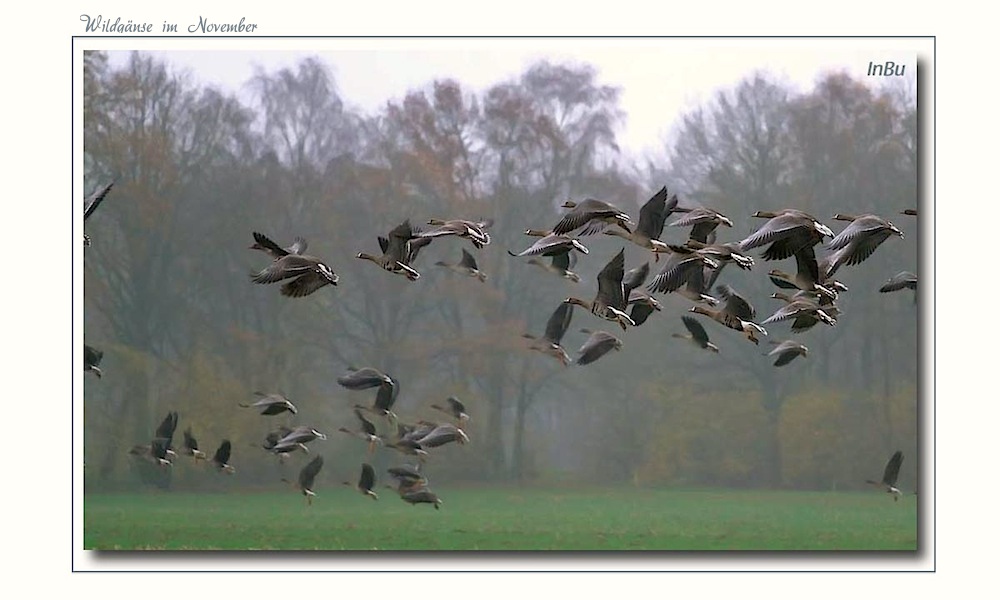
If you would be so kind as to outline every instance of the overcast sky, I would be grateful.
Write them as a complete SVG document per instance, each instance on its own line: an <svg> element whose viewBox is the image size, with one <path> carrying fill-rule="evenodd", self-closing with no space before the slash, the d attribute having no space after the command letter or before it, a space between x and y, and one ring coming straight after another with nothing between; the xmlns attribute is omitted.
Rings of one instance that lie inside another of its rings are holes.
<svg viewBox="0 0 1000 600"><path fill-rule="evenodd" d="M680 115L757 70L765 70L800 90L809 90L819 76L832 70L842 70L857 78L864 78L870 61L883 62L889 60L905 65L907 79L915 75L916 54L929 44L927 40L898 39L739 39L598 38L528 39L289 39L219 43L215 40L171 40L168 50L142 39L93 40L111 51L112 64L121 65L131 49L147 50L179 68L189 70L197 81L237 92L259 66L268 72L292 66L307 56L318 56L331 66L343 99L369 115L377 111L387 100L401 98L408 91L440 78L454 78L479 92L496 83L516 77L537 59L591 64L598 69L600 83L622 88L621 104L628 117L618 137L625 150L634 154L662 148L662 141Z"/></svg>

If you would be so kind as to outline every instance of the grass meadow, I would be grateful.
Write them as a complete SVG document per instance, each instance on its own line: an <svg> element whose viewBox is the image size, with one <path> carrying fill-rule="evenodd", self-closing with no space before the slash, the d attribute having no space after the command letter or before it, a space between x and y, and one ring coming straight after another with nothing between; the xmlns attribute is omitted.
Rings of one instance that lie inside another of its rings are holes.
<svg viewBox="0 0 1000 600"><path fill-rule="evenodd" d="M518 551L537 550L577 551L658 550L696 551L715 550L849 550L917 551L917 499L911 495L898 502L879 492L819 492L700 490L683 491L634 488L579 490L520 488L444 488L436 490L444 502L439 511L428 505L407 505L392 490L381 488L376 502L346 487L320 489L311 507L296 492L185 493L181 492L87 493L84 499L84 548L90 550L333 550L447 551L462 550Z"/></svg>

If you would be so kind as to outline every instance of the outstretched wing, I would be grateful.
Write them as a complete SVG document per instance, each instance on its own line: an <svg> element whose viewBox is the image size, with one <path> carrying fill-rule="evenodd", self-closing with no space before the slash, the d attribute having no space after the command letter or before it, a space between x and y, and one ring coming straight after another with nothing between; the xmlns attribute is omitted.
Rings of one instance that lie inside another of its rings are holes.
<svg viewBox="0 0 1000 600"><path fill-rule="evenodd" d="M315 478L323 466L324 461L323 457L318 455L301 469L298 479L299 486L303 489L307 489L311 490L315 480Z"/></svg>
<svg viewBox="0 0 1000 600"><path fill-rule="evenodd" d="M470 269L477 270L478 268L475 258L464 248L462 248L462 257L459 263L460 266Z"/></svg>
<svg viewBox="0 0 1000 600"><path fill-rule="evenodd" d="M544 336L546 340L555 344L559 344L568 328L572 318L573 312L573 305L569 303L563 302L557 308L550 317L547 323Z"/></svg>
<svg viewBox="0 0 1000 600"><path fill-rule="evenodd" d="M627 298L631 291L640 287L647 280L650 270L650 266L648 261L639 266L630 270L624 274L622 279L623 293Z"/></svg>
<svg viewBox="0 0 1000 600"><path fill-rule="evenodd" d="M98 366L100 363L103 356L103 352L85 344L84 349L84 356L85 364L92 366Z"/></svg>
<svg viewBox="0 0 1000 600"><path fill-rule="evenodd" d="M891 457L886 466L882 480L883 483L889 486L895 487L903 458L902 452L897 450Z"/></svg>
<svg viewBox="0 0 1000 600"><path fill-rule="evenodd" d="M638 221L637 230L651 239L658 239L662 233L669 210L667 206L667 188L664 186L649 200L641 207Z"/></svg>
<svg viewBox="0 0 1000 600"><path fill-rule="evenodd" d="M355 408L354 413L359 420L360 421L362 430L368 435L375 435L377 431L375 425L364 416L359 409Z"/></svg>
<svg viewBox="0 0 1000 600"><path fill-rule="evenodd" d="M579 350L580 355L576 362L579 365L584 365L592 363L606 354L621 342L613 335L603 331L597 331L592 333L588 339Z"/></svg>
<svg viewBox="0 0 1000 600"><path fill-rule="evenodd" d="M169 412L157 428L155 432L155 437L166 439L169 445L177 425L178 417L178 413L175 411Z"/></svg>
<svg viewBox="0 0 1000 600"><path fill-rule="evenodd" d="M598 286L598 294L608 306L623 310L626 306L626 301L622 282L624 275L624 246L619 253L613 257L597 276Z"/></svg>
<svg viewBox="0 0 1000 600"><path fill-rule="evenodd" d="M740 319L750 321L755 317L755 310L750 303L730 286L723 284L716 287L716 291L725 303L723 311L735 316Z"/></svg>
<svg viewBox="0 0 1000 600"><path fill-rule="evenodd" d="M380 384L374 405L377 410L389 411L394 403L398 394L398 383L390 378L391 382Z"/></svg>
<svg viewBox="0 0 1000 600"><path fill-rule="evenodd" d="M262 233L256 232L251 232L256 243L263 248L267 249L273 257L281 257L289 254L289 252L282 248L272 240ZM299 252L295 252L295 254L299 254Z"/></svg>
<svg viewBox="0 0 1000 600"><path fill-rule="evenodd" d="M307 241L303 238L299 236L295 237L292 245L287 248L287 252L293 254L302 254L306 249L308 245Z"/></svg>
<svg viewBox="0 0 1000 600"><path fill-rule="evenodd" d="M378 386L386 382L389 377L377 369L370 367L366 367L359 369L352 369L350 373L337 378L337 383L348 389L355 390L362 390Z"/></svg>
<svg viewBox="0 0 1000 600"><path fill-rule="evenodd" d="M451 396L446 399L449 405L456 414L466 413L466 409L464 405L457 397Z"/></svg>
<svg viewBox="0 0 1000 600"><path fill-rule="evenodd" d="M84 206L84 220L86 220L96 209L103 200L115 183L111 182L95 191L95 192L85 199Z"/></svg>
<svg viewBox="0 0 1000 600"><path fill-rule="evenodd" d="M363 463L361 474L359 481L359 488L363 490L372 490L375 484L375 475L374 468L369 463Z"/></svg>
<svg viewBox="0 0 1000 600"><path fill-rule="evenodd" d="M225 465L229 462L231 454L231 442L227 439L222 441L213 458L213 462L219 465Z"/></svg>
<svg viewBox="0 0 1000 600"><path fill-rule="evenodd" d="M707 333L703 326L694 318L686 315L681 317L682 321L687 329L691 333L692 337L700 346L704 347L709 341Z"/></svg>
<svg viewBox="0 0 1000 600"><path fill-rule="evenodd" d="M192 450L198 450L198 444L196 439L191 432L191 428L187 428L183 433L184 437L184 444L185 448Z"/></svg>

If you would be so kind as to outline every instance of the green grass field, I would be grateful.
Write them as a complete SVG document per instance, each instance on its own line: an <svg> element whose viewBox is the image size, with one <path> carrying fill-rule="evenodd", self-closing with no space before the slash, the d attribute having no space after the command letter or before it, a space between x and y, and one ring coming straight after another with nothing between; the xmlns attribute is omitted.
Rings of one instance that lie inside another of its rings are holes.
<svg viewBox="0 0 1000 600"><path fill-rule="evenodd" d="M887 494L753 491L688 491L633 489L593 490L509 489L444 489L437 490L445 502L438 512L429 505L408 506L391 490L382 488L377 502L348 489L320 489L312 507L294 492L194 494L188 493L86 494L84 501L84 548L104 550L709 550L917 550L917 503L913 495L894 503Z"/></svg>

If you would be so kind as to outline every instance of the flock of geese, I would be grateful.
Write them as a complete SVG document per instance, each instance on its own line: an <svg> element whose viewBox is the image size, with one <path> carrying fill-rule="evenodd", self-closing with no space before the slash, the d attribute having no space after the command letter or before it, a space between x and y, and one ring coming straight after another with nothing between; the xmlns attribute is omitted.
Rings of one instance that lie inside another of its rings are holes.
<svg viewBox="0 0 1000 600"><path fill-rule="evenodd" d="M580 284L581 278L572 271L580 258L591 253L580 239L600 234L618 237L650 252L660 271L651 277L650 260L625 271L625 247L612 256L596 277L597 289L588 297L567 296L556 305L541 336L525 333L529 348L565 364L588 365L625 346L622 339L610 331L588 328L580 330L589 336L573 359L562 343L577 306L624 331L639 326L664 307L654 294L678 294L691 302L690 314L680 317L687 334L673 333L672 337L690 341L700 349L721 352L696 315L734 332L755 345L768 333L764 326L787 321L793 334L821 325L835 327L841 314L836 301L848 288L834 277L841 268L860 265L887 239L905 234L885 218L872 214L854 215L838 213L832 219L849 223L838 233L802 210L758 211L751 216L765 221L744 239L720 243L717 238L718 227L734 228L732 219L708 207L682 207L664 186L640 208L638 221L613 204L595 199L564 202L565 214L549 229L530 228L524 234L535 239L524 251L507 253L571 282ZM397 380L374 367L350 368L337 382L351 391L377 390L371 405L357 404L351 407L358 429L338 429L365 442L370 455L383 446L417 460L388 470L400 497L411 504L428 503L439 509L442 501L430 488L423 467L430 450L449 443L467 444L470 438L462 428L470 419L464 405L456 397L431 407L449 416L447 423L424 420L405 423L392 411L400 387ZM492 220L430 219L423 231L405 220L377 239L381 254L357 253L356 258L374 263L383 270L415 282L422 277L415 264L421 249L436 239L450 237L467 240L477 252L490 245ZM267 254L271 262L250 277L254 284L280 284L280 295L292 298L306 297L329 285L338 286L339 278L326 260L306 254L307 241L299 236L286 248L255 231L251 248ZM766 275L779 290L770 296L783 302L774 313L758 322L756 309L734 287L717 281L726 265L750 271L757 261L747 252L760 249L765 262L795 259L794 274L773 268ZM327 437L314 427L279 428L268 433L261 447L282 459L292 452L309 453L307 444ZM152 442L132 448L130 454L167 467L176 455L171 445L178 415L172 411L156 430ZM808 348L794 339L773 339L767 355L778 368L808 354ZM258 400L242 407L258 409L263 416L298 412L294 405L281 394L256 392ZM316 456L302 468L293 485L312 503L316 478L323 466L323 456ZM463 247L457 263L436 262L437 266L486 282L473 253ZM370 463L363 463L358 481L343 483L376 500L376 474ZM906 270L890 278L879 291L916 290L916 276ZM895 482L903 455L898 451L891 459L880 486L899 499ZM224 439L210 461L219 471L231 473L231 443ZM85 370L100 376L101 351L84 345ZM208 460L188 428L181 452L196 460ZM85 200L85 220L91 216L114 183L101 187ZM688 239L680 245L659 240L667 227L690 228ZM901 212L916 217L915 208Z"/></svg>

